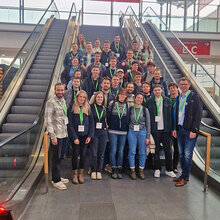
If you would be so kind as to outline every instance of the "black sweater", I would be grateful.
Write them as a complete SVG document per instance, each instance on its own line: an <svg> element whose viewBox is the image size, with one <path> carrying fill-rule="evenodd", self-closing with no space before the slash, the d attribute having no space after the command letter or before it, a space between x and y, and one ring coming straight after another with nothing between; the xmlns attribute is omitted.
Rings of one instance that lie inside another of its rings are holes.
<svg viewBox="0 0 220 220"><path fill-rule="evenodd" d="M91 104L91 110L93 117L94 121L95 131L99 131L105 129L106 129L106 111L105 107L101 105L102 106L100 106L96 104L96 106L100 117L102 110L103 112L103 107L104 109L104 111L101 120L100 118L100 122L99 120L95 109L94 103L92 106ZM96 123L100 123L98 122L102 123L102 129L96 129Z"/></svg>

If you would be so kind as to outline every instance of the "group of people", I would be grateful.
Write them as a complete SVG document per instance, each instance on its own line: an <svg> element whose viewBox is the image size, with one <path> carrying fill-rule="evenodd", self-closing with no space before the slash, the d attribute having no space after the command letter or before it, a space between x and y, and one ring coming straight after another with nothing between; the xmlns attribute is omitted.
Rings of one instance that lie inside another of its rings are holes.
<svg viewBox="0 0 220 220"><path fill-rule="evenodd" d="M103 165L110 172L113 179L121 179L123 168L128 161L131 179L135 180L137 175L140 179L145 180L144 170L146 162L146 149L153 140L155 144L155 152L154 177L159 178L161 173L160 150L164 149L166 165L165 174L172 178L176 186L184 186L189 179L189 175L192 162L192 156L198 134L202 111L198 95L190 90L191 83L186 77L180 78L179 85L173 81L167 86L160 69L153 61L153 55L146 40L143 47L140 51L137 41L132 42L132 49L126 50L125 46L120 42L120 36L116 35L111 45L106 39L102 49L97 38L94 49L91 42L86 42L83 34L78 34L77 43L73 43L71 52L67 53L64 62L64 70L61 75L61 83L55 84L55 95L46 103L45 116L45 123L51 139L52 159L52 185L61 190L67 189L66 184L69 180L61 177L60 173L61 165L61 160L64 154L70 151L69 145L72 145L72 156L73 184L84 183L84 170L89 148L89 158L91 179L102 179ZM177 178L179 159L181 164L182 174Z"/></svg>

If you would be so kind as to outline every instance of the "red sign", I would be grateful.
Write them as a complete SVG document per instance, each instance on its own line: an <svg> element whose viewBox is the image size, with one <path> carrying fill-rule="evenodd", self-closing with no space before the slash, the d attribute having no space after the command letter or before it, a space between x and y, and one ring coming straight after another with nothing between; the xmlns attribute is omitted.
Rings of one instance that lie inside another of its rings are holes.
<svg viewBox="0 0 220 220"><path fill-rule="evenodd" d="M198 4L198 9L199 11L203 9L205 7L214 0L200 0Z"/></svg>
<svg viewBox="0 0 220 220"><path fill-rule="evenodd" d="M206 41L190 40L181 40L186 47L190 50L193 55L210 55L210 41ZM171 44L178 54L182 54L185 55L189 53L187 51L177 40L169 39L170 44Z"/></svg>
<svg viewBox="0 0 220 220"><path fill-rule="evenodd" d="M136 3L140 3L140 0L94 0L97 1L104 1L117 2L123 2Z"/></svg>

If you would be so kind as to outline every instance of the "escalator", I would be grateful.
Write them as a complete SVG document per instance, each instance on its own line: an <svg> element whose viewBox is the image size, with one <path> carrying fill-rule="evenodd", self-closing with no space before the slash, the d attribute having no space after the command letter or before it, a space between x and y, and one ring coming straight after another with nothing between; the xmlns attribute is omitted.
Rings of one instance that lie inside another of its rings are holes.
<svg viewBox="0 0 220 220"><path fill-rule="evenodd" d="M19 216L19 214L25 206L25 201L29 199L31 194L36 186L39 177L42 173L43 163L43 149L42 145L43 139L43 134L45 130L43 117L46 100L54 94L54 85L60 81L60 75L63 69L63 61L66 53L70 50L76 29L76 13L75 4L73 3L67 20L63 20L59 19L59 14L55 3L53 0L36 26L34 30L38 32L40 27L40 33L34 44L29 50L27 56L23 60L23 64L15 74L7 89L4 94L0 104L1 116L1 125L0 160L0 205L2 204L9 209L16 209L15 216ZM21 202L20 207L16 207L18 202ZM18 53L15 60L20 56Z"/></svg>
<svg viewBox="0 0 220 220"><path fill-rule="evenodd" d="M210 96L206 90L207 82L202 81L199 74L192 75L192 68L190 64L195 64L198 73L202 73L209 81L212 87L214 87L215 95L219 95L219 84L210 75L194 56L188 51L188 55L184 57L188 63L185 62L176 52L158 28L159 27L163 30L168 32L171 37L177 38L155 14L150 17L153 13L148 11L144 13L142 18L144 21L143 26L140 22L131 8L130 7L123 16L127 19L127 29L129 29L133 36L139 43L143 43L143 41L148 39L154 54L154 60L157 66L161 68L164 78L167 83L174 81L178 83L180 78L184 76L190 79L192 86L192 90L195 90L198 94L203 104L203 109L202 122L200 128L200 130L204 131L212 135L211 140L211 147L210 166L209 181L215 188L219 190L220 182L220 109L213 97ZM201 176L203 175L205 156L206 158L206 137L199 135L194 153L194 162L196 173ZM147 17L144 17L145 13ZM187 50L189 49L185 48L183 49ZM157 17L157 20L154 18ZM178 39L179 42L182 42Z"/></svg>

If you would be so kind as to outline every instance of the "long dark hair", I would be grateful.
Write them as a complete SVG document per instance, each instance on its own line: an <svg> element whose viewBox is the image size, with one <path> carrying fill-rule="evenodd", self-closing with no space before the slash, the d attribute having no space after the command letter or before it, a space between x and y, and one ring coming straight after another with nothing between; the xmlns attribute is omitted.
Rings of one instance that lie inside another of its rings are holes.
<svg viewBox="0 0 220 220"><path fill-rule="evenodd" d="M127 90L124 88L120 88L118 93L115 99L115 102L119 101L119 95L123 93L125 93L126 94L126 98L125 98L124 102L127 103Z"/></svg>

